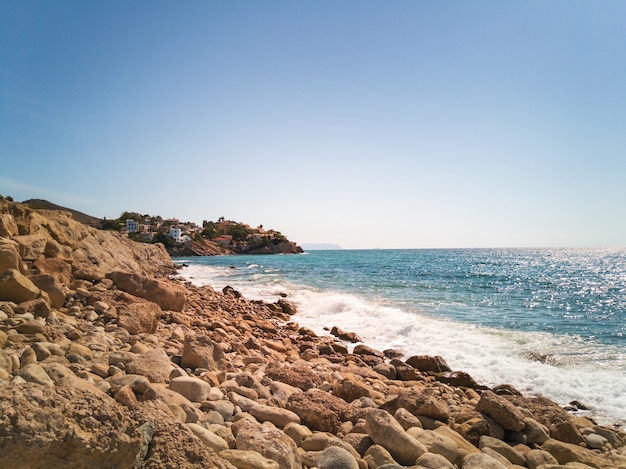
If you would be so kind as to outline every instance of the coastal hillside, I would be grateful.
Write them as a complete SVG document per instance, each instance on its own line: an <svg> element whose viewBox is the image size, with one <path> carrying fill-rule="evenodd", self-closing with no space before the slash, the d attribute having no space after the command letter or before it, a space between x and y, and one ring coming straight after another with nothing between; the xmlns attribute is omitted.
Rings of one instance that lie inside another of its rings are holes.
<svg viewBox="0 0 626 469"><path fill-rule="evenodd" d="M158 215L154 216L126 211L116 219L100 219L66 207L60 206L43 199L29 199L22 203L36 210L48 210L68 212L72 214L74 220L103 230L116 231L135 241L145 243L162 243L172 257L224 255L235 254L289 254L302 253L303 249L294 242L290 241L280 232L272 229L266 230L261 226L254 228L247 224L220 218L217 222L204 220L202 226L192 222L182 222L176 218L165 219Z"/></svg>
<svg viewBox="0 0 626 469"><path fill-rule="evenodd" d="M619 428L598 425L591 417L569 412L546 398L523 395L507 384L489 389L461 370L451 370L443 357L418 355L405 358L395 350L376 350L364 344L356 333L331 324L323 337L293 321L296 308L283 293L272 302L247 299L232 288L197 287L182 280L163 245L137 242L116 231L103 231L77 222L68 211L36 209L0 197L0 467L14 469L41 468L159 469L182 468L264 469L375 469L379 468L450 469L490 469L626 468L626 432Z"/></svg>

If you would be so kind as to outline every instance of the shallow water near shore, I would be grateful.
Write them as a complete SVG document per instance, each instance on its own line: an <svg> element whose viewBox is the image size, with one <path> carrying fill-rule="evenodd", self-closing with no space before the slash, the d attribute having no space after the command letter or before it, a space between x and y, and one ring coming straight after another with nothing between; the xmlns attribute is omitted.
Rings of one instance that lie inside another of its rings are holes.
<svg viewBox="0 0 626 469"><path fill-rule="evenodd" d="M481 383L491 386L506 383L511 384L527 395L544 395L562 405L577 400L592 408L592 415L603 424L626 424L626 249L464 249L460 250L363 250L311 251L302 255L251 256L222 256L175 259L187 265L180 274L198 285L210 285L218 290L229 284L249 298L275 302L283 292L299 309L293 320L324 335L333 326L355 332L369 345L380 350L394 348L408 356L416 354L442 355L453 369L466 371Z"/></svg>

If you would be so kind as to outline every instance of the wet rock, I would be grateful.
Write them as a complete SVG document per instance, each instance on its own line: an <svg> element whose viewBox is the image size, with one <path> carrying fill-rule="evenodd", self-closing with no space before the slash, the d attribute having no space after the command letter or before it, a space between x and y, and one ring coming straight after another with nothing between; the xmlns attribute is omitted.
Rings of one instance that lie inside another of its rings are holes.
<svg viewBox="0 0 626 469"><path fill-rule="evenodd" d="M418 370L424 372L430 372L439 373L452 371L444 360L442 356L416 355L408 358L405 362L409 365Z"/></svg>

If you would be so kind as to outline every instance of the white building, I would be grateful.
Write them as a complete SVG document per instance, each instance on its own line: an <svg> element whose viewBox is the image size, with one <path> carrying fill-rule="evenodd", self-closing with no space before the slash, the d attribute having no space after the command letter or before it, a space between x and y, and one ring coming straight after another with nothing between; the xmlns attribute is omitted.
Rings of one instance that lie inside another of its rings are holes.
<svg viewBox="0 0 626 469"><path fill-rule="evenodd" d="M126 229L128 233L134 233L138 232L139 226L137 221L131 219L127 219L126 222Z"/></svg>
<svg viewBox="0 0 626 469"><path fill-rule="evenodd" d="M182 236L181 238L182 233L180 228L170 228L170 230L168 236L173 239L177 242L181 242L182 238Z"/></svg>

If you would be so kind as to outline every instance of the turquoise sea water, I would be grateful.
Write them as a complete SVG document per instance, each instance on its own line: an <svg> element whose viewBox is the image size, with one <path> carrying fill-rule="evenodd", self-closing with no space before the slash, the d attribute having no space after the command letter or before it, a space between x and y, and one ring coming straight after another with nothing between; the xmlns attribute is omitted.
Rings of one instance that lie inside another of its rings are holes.
<svg viewBox="0 0 626 469"><path fill-rule="evenodd" d="M299 308L294 320L323 334L334 325L358 333L367 344L380 349L395 348L407 354L441 354L453 369L466 371L486 385L510 383L528 395L544 395L564 405L575 399L592 407L594 416L604 423L626 422L626 249L591 250L575 249L464 249L460 250L359 250L311 251L302 255L252 256L223 256L177 259L188 265L180 273L197 284L207 284L220 289L229 284L249 298L274 301L285 292Z"/></svg>

